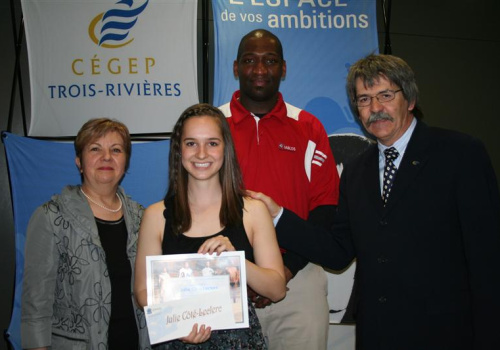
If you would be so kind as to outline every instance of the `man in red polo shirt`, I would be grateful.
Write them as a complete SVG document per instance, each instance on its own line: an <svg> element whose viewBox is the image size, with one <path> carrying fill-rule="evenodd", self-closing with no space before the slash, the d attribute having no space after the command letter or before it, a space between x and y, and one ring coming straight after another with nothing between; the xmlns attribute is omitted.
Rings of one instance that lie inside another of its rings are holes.
<svg viewBox="0 0 500 350"><path fill-rule="evenodd" d="M276 218L278 232L281 220L287 220L288 213L292 212L304 219L326 227L330 226L337 203L339 179L327 135L320 121L311 114L284 102L279 89L280 83L286 74L286 65L280 40L269 31L257 29L242 37L234 67L234 75L239 79L240 90L235 92L230 103L221 107L230 125L246 189L271 196L283 208ZM321 267L310 263L299 255L283 251L283 256L289 290L285 299L274 304L262 297L253 296L259 318L270 349L326 349L328 330L327 278Z"/></svg>

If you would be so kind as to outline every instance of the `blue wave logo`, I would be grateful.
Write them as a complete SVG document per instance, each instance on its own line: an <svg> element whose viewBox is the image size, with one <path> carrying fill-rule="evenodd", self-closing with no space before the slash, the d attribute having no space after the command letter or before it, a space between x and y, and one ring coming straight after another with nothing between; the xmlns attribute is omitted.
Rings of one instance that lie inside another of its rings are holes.
<svg viewBox="0 0 500 350"><path fill-rule="evenodd" d="M129 37L130 31L136 23L139 15L144 11L148 4L149 0L145 0L147 1L139 7L134 7L134 0L121 0L116 3L114 8L99 14L90 22L88 29L89 35L91 39L96 45L106 48L117 48L125 46L132 42L134 39Z"/></svg>

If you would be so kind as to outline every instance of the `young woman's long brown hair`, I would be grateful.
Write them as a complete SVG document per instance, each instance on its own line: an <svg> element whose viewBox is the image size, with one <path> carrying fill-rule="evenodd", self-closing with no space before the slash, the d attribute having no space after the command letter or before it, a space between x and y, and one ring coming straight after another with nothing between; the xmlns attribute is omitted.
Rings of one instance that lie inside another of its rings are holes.
<svg viewBox="0 0 500 350"><path fill-rule="evenodd" d="M169 216L173 233L177 235L187 231L191 226L191 216L188 199L188 174L182 163L181 157L182 137L185 123L189 118L204 117L213 117L219 126L224 144L224 161L219 173L219 179L222 190L222 201L219 216L222 226L233 226L242 222L242 214L244 189L241 171L236 156L234 145L229 126L223 113L217 108L209 104L196 104L186 109L179 118L174 127L170 143L169 162L169 188L164 200L165 205L172 214Z"/></svg>

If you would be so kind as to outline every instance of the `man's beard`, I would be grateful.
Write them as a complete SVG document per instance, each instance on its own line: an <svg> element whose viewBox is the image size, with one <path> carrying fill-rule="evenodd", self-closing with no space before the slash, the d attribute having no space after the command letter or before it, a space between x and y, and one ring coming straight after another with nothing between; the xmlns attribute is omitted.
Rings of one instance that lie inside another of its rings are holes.
<svg viewBox="0 0 500 350"><path fill-rule="evenodd" d="M395 119L388 114L383 112L378 112L376 113L372 113L368 119L366 123L368 128L372 123L373 123L377 121L384 120L390 121L393 122L394 120Z"/></svg>

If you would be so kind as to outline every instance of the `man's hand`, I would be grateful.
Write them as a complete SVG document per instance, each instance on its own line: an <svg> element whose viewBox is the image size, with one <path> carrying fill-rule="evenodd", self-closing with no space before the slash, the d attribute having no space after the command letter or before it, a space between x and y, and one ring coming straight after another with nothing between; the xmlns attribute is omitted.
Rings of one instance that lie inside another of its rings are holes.
<svg viewBox="0 0 500 350"><path fill-rule="evenodd" d="M284 266L286 282L287 285L289 281L294 277L291 271L285 266Z"/></svg>
<svg viewBox="0 0 500 350"><path fill-rule="evenodd" d="M255 308L264 308L272 304L271 300L265 297L258 295L254 290L249 287L247 289L248 296L250 299L254 304ZM287 285L288 283L293 277L293 276L290 270L285 266L285 275Z"/></svg>
<svg viewBox="0 0 500 350"><path fill-rule="evenodd" d="M251 198L259 200L263 202L266 206L267 207L270 214L273 219L279 214L281 210L281 206L280 206L270 197L260 192L256 192L249 190L246 191L246 192L248 196L252 197Z"/></svg>
<svg viewBox="0 0 500 350"><path fill-rule="evenodd" d="M253 289L249 288L248 289L248 295L250 299L254 304L255 308L264 308L272 304L271 300L265 297L258 295Z"/></svg>

